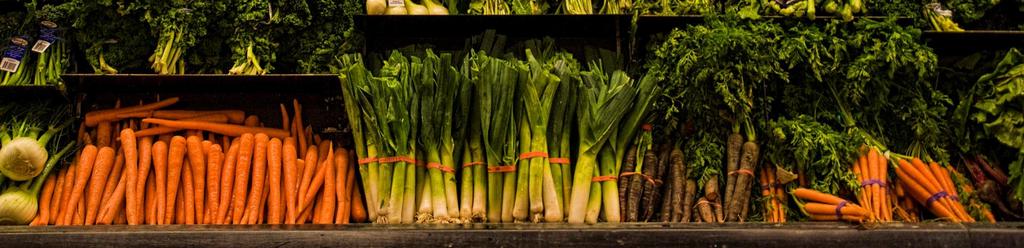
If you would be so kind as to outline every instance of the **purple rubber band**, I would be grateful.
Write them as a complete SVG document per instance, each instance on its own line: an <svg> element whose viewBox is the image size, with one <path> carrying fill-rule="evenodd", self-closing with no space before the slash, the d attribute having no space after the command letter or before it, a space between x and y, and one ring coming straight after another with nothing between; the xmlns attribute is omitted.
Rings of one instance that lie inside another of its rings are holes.
<svg viewBox="0 0 1024 248"><path fill-rule="evenodd" d="M836 214L838 220L842 220L843 215L842 214L841 210L847 203L847 201L841 201L837 206L835 210Z"/></svg>
<svg viewBox="0 0 1024 248"><path fill-rule="evenodd" d="M929 206L934 202L940 199L940 198L947 197L948 195L948 193L944 191L941 191L937 193L928 198L925 205L928 206Z"/></svg>
<svg viewBox="0 0 1024 248"><path fill-rule="evenodd" d="M869 179L862 182L861 187L865 187L873 185L878 185L882 187L884 187L887 185L878 179Z"/></svg>

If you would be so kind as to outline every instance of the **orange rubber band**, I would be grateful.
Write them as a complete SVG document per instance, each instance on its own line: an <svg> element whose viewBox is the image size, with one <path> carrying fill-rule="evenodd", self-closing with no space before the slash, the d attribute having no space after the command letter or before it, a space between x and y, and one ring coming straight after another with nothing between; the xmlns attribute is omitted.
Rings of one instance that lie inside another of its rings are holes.
<svg viewBox="0 0 1024 248"><path fill-rule="evenodd" d="M599 182L612 181L617 179L617 176L611 175L607 175L609 176L602 176L594 177L592 178L592 182Z"/></svg>
<svg viewBox="0 0 1024 248"><path fill-rule="evenodd" d="M377 162L379 160L375 157L370 157L372 158L367 158L359 159L358 162L359 165L365 165L371 163Z"/></svg>
<svg viewBox="0 0 1024 248"><path fill-rule="evenodd" d="M737 174L744 174L749 176L753 176L754 175L752 171L745 169L737 169L739 170L732 171L727 174L731 175L739 173Z"/></svg>
<svg viewBox="0 0 1024 248"><path fill-rule="evenodd" d="M488 167L488 170L487 168L488 173L500 173L515 172L516 170L516 166L514 165L507 165L505 166L498 166Z"/></svg>
<svg viewBox="0 0 1024 248"><path fill-rule="evenodd" d="M547 152L537 151L532 151L534 152L529 152L523 153L519 155L519 159L526 159L538 157L542 157L546 158L548 157L548 153Z"/></svg>
<svg viewBox="0 0 1024 248"><path fill-rule="evenodd" d="M569 158L549 158L549 163L552 164L570 164L570 162Z"/></svg>
<svg viewBox="0 0 1024 248"><path fill-rule="evenodd" d="M388 163L403 162L415 164L417 162L414 158L401 156L396 156L398 157L390 157L380 158L378 162L383 163Z"/></svg>
<svg viewBox="0 0 1024 248"><path fill-rule="evenodd" d="M435 162L431 162L426 164L426 168L429 169L438 169L442 171L443 172L449 173L453 173L455 172L453 168L446 166L445 166L440 163Z"/></svg>
<svg viewBox="0 0 1024 248"><path fill-rule="evenodd" d="M475 161L477 162L472 162L466 163L461 166L465 167L470 167L479 165L483 165L484 163L485 162Z"/></svg>

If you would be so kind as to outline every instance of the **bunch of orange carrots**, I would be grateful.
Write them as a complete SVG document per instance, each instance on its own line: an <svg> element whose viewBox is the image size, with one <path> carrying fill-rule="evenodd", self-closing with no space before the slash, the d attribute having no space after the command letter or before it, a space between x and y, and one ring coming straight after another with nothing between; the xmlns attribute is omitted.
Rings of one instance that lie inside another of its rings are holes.
<svg viewBox="0 0 1024 248"><path fill-rule="evenodd" d="M913 158L909 159L898 159L898 165L895 170L900 180L900 184L905 192L932 213L941 218L954 222L973 222L975 221L965 209L961 203L955 186L951 178L949 170L934 162L927 164L918 158Z"/></svg>
<svg viewBox="0 0 1024 248"><path fill-rule="evenodd" d="M836 196L805 188L798 188L793 191L793 195L798 199L804 202L801 206L804 212L809 215L811 220L816 221L845 221L861 223L867 221L871 217L871 213L866 209L858 205Z"/></svg>
<svg viewBox="0 0 1024 248"><path fill-rule="evenodd" d="M776 168L773 166L765 166L761 170L759 176L762 192L762 196L766 199L764 208L765 212L763 215L766 222L771 223L786 223L786 213L785 209L786 199L782 184L778 183L776 176Z"/></svg>
<svg viewBox="0 0 1024 248"><path fill-rule="evenodd" d="M349 151L312 134L312 127L302 125L301 105L294 101L294 115L290 116L285 106L281 105L283 128L263 127L258 118L237 110L195 111L161 109L177 103L178 97L158 102L123 108L119 107L87 113L79 131L79 141L86 145L78 151L75 161L46 180L41 194L39 212L31 225L186 224L341 224L366 221L367 217L360 190L356 187L355 164Z"/></svg>
<svg viewBox="0 0 1024 248"><path fill-rule="evenodd" d="M872 147L862 152L858 159L853 165L853 171L861 185L859 192L857 195L859 203L867 208L871 212L870 221L888 222L892 221L892 208L889 200L888 179L888 160L877 148Z"/></svg>

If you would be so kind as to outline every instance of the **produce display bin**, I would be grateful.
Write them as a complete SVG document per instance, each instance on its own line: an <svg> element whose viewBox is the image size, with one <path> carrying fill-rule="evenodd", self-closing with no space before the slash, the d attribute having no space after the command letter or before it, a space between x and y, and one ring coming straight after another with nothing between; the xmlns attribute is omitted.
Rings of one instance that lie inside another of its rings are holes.
<svg viewBox="0 0 1024 248"><path fill-rule="evenodd" d="M704 224L688 223L508 224L436 224L380 225L363 223L344 225L292 225L42 226L0 226L0 243L7 247L324 247L481 247L775 247L1024 247L1024 222L975 223L963 224L938 221L925 221L920 223L854 224L839 222L739 223ZM80 122L88 111L111 108L119 102L123 106L180 96L181 101L168 109L210 110L237 109L262 117L261 121L268 127L280 127L280 104L291 110L293 100L302 104L306 122L316 133L350 147L352 140L338 74L275 74L251 76L200 74L196 75L162 75L140 74L105 75L72 73L63 75L63 86L0 86L0 103L45 98L65 102ZM506 44L553 36L557 45L580 57L585 56L587 47L615 51L636 64L648 56L646 47L657 34L703 22L703 15L665 17L622 15L409 16L381 16L355 15L354 25L364 40L362 55L375 55L412 45L421 45L441 51L475 48L467 39L491 30L508 38ZM924 31L921 39L941 55L958 58L978 51L1024 47L1024 31L980 31L959 32ZM767 16L767 21L791 21L782 16ZM820 17L810 22L825 23L836 18ZM901 18L900 23L909 24L914 20ZM860 17L880 20L885 17ZM971 46L981 42L986 46Z"/></svg>

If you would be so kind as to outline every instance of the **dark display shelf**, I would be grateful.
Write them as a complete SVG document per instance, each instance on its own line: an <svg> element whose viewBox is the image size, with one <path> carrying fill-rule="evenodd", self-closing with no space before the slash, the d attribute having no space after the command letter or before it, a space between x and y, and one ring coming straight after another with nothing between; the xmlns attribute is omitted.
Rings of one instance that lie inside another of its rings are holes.
<svg viewBox="0 0 1024 248"><path fill-rule="evenodd" d="M1024 48L1024 31L998 30L969 30L961 32L949 32L925 31L922 35L922 37L928 45L936 50L936 52L945 55L963 55L983 51L998 51L1005 50L1012 47Z"/></svg>
<svg viewBox="0 0 1024 248"><path fill-rule="evenodd" d="M963 225L937 222L914 224L894 224L869 227L841 223L745 224L656 224L652 223L580 225L558 224L479 224L457 225L320 225L286 226L261 225L251 226L104 226L82 227L0 227L0 241L11 247L89 246L100 247L180 247L191 246L214 247L318 247L326 246L357 247L552 247L566 246L595 248L603 247L824 247L1024 247L1024 223L979 224Z"/></svg>
<svg viewBox="0 0 1024 248"><path fill-rule="evenodd" d="M68 101L62 87L58 86L0 86L0 102L17 101L32 101L42 99L48 99L64 101Z"/></svg>

